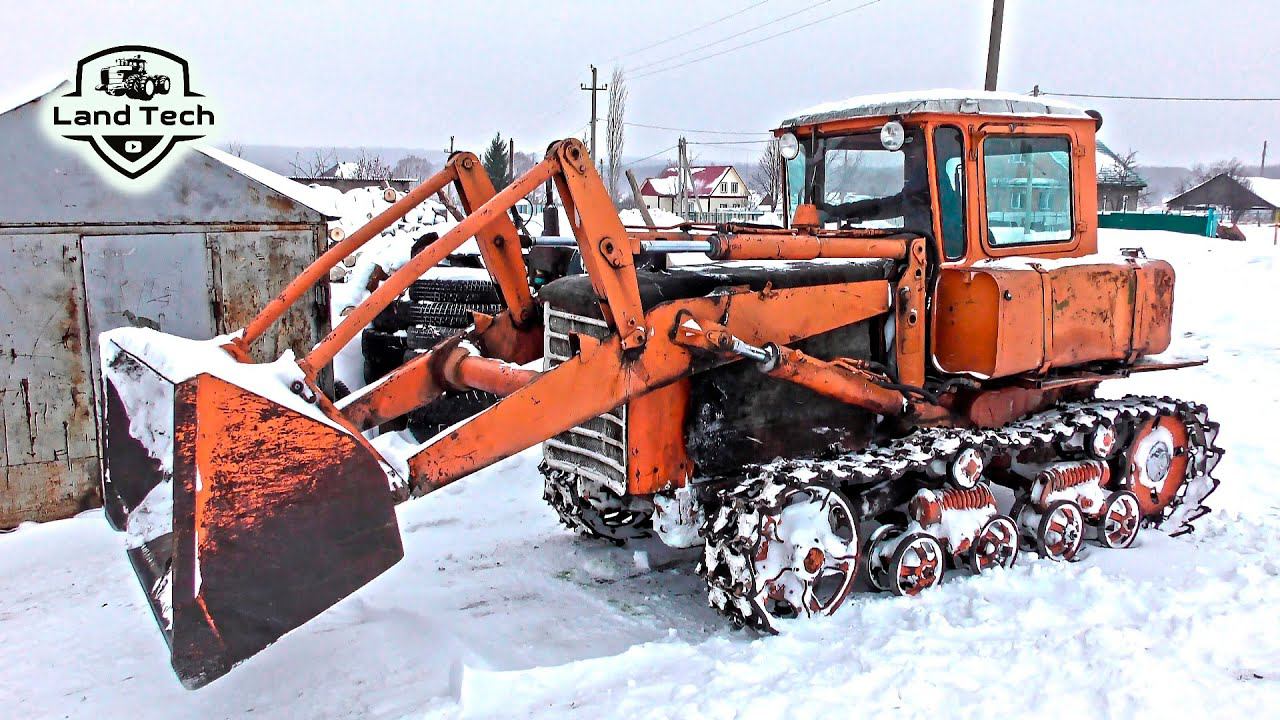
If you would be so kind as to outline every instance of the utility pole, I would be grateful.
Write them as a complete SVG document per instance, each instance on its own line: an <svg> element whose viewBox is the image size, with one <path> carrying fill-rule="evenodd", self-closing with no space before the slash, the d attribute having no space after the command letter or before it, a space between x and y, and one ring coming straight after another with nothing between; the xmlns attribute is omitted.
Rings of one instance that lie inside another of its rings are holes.
<svg viewBox="0 0 1280 720"><path fill-rule="evenodd" d="M989 91L995 91L997 87L997 80L1005 0L993 0L993 9L984 90Z"/></svg>
<svg viewBox="0 0 1280 720"><path fill-rule="evenodd" d="M640 186L632 170L627 168L625 174L631 188L634 200L641 215L646 225L651 228L656 227L653 219L644 201Z"/></svg>
<svg viewBox="0 0 1280 720"><path fill-rule="evenodd" d="M1259 171L1259 177L1265 177L1266 156L1267 156L1268 143L1265 139L1264 141L1262 150L1262 154Z"/></svg>
<svg viewBox="0 0 1280 720"><path fill-rule="evenodd" d="M609 85L598 86L597 79L598 70L595 65L590 65L591 79L590 87L582 83L579 89L591 92L590 146L589 151L591 157L596 158L596 144L597 134L596 130L597 122L597 92L607 90Z"/></svg>
<svg viewBox="0 0 1280 720"><path fill-rule="evenodd" d="M452 201L444 189L436 192L436 197L456 221L461 222L465 217L457 206ZM453 156L455 136L450 135L449 157Z"/></svg>
<svg viewBox="0 0 1280 720"><path fill-rule="evenodd" d="M515 170L514 165L514 139L509 137L508 162L507 184L509 184L514 181Z"/></svg>
<svg viewBox="0 0 1280 720"><path fill-rule="evenodd" d="M682 135L678 140L678 162L677 173L678 181L677 202L678 212L680 216L687 219L688 211L688 190L686 182L688 177L687 170L687 154L686 140Z"/></svg>

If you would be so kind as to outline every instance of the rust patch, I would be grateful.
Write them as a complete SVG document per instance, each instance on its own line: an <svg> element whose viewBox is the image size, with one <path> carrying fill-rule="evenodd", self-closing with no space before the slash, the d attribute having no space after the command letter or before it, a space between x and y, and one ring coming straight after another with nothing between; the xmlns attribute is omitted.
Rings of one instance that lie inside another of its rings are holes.
<svg viewBox="0 0 1280 720"><path fill-rule="evenodd" d="M266 197L265 201L267 206L274 210L283 214L291 213L296 210L296 206L293 201L283 196L273 194Z"/></svg>

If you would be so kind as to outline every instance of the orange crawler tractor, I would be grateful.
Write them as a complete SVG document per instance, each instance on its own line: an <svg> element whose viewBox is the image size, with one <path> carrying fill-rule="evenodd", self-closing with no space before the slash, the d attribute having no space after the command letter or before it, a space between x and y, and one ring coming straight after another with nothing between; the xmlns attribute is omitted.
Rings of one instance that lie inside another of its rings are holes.
<svg viewBox="0 0 1280 720"><path fill-rule="evenodd" d="M403 556L394 503L426 494L535 444L544 443L545 498L570 528L618 542L652 533L674 547L700 546L710 604L736 624L773 631L781 618L832 614L856 585L913 596L958 570L975 574L1012 563L1021 548L1055 560L1072 560L1085 540L1124 549L1144 526L1184 532L1216 484L1209 474L1221 455L1204 407L1161 397L1096 398L1101 381L1205 362L1167 357L1175 282L1171 266L1133 249L1113 258L1096 255L1095 114L1035 98L986 92L860 98L793 118L778 129L787 224L624 228L581 142L554 142L543 161L496 193L475 155L457 152L440 172L319 259L239 335L201 344L131 328L103 336L107 430L104 490L110 520L129 534L129 554L171 648L173 668L189 687L210 681L380 574ZM325 394L321 372L356 334L428 269L473 236L508 308L412 359L384 379L336 403ZM451 183L461 196L466 218L398 269L305 357L254 365L250 345L335 265L411 208ZM503 400L398 458L365 432L462 388L497 393ZM572 238L522 238L507 213L518 200L553 180L569 219ZM522 244L574 247L586 271L530 291ZM637 270L638 255L695 252L711 262Z"/></svg>

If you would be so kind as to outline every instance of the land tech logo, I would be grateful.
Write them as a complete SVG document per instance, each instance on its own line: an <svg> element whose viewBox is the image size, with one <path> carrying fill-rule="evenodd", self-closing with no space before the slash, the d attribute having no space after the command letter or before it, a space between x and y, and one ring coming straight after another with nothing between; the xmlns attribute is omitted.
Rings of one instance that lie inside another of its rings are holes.
<svg viewBox="0 0 1280 720"><path fill-rule="evenodd" d="M153 47L130 45L110 48L84 58L77 65L74 91L57 98L52 105L52 123L54 132L64 138L87 143L101 160L127 178L136 179L159 165L179 142L199 139L209 134L215 123L214 112L204 104L204 96L191 91L187 61L173 54Z"/></svg>

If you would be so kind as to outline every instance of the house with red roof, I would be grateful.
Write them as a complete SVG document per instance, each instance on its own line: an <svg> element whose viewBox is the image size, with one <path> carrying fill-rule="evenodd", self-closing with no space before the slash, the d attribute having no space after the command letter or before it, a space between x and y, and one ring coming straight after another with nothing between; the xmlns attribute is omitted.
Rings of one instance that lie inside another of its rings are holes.
<svg viewBox="0 0 1280 720"><path fill-rule="evenodd" d="M733 209L747 209L749 197L746 184L736 169L731 165L709 165L690 167L684 179L691 210L705 212ZM648 208L677 212L677 200L680 190L680 170L675 167L669 167L656 177L646 179L641 188L641 195Z"/></svg>

